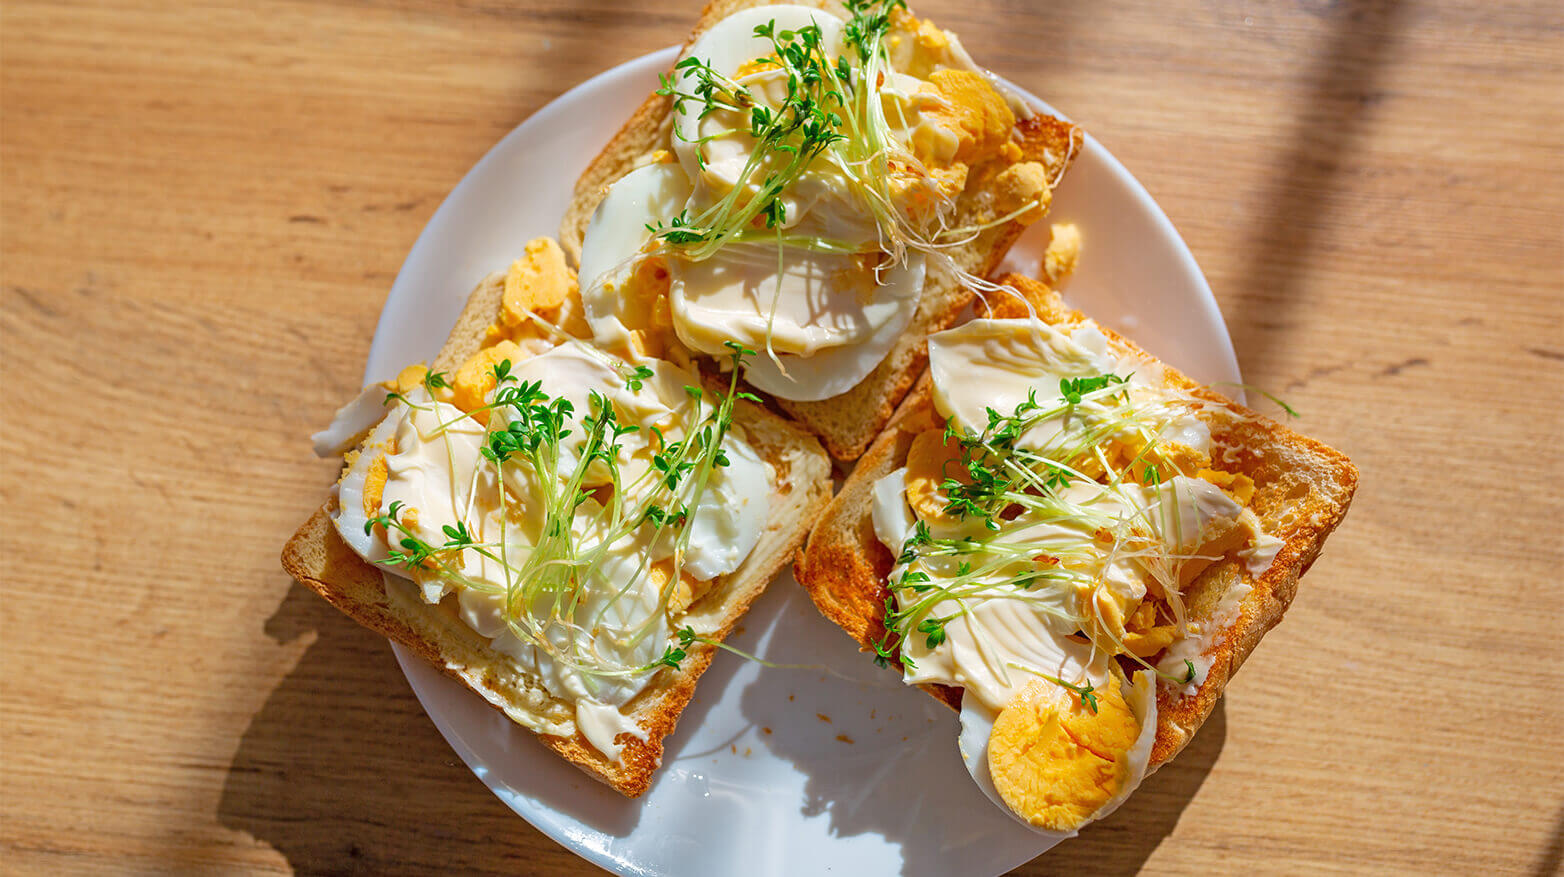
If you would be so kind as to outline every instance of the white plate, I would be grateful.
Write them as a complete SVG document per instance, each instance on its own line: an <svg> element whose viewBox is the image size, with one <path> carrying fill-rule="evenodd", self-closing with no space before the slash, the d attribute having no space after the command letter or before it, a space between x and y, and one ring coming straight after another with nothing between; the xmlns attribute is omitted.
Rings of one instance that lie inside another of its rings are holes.
<svg viewBox="0 0 1564 877"><path fill-rule="evenodd" d="M766 669L731 655L718 655L668 743L664 763L646 797L628 801L557 758L483 701L400 647L395 651L414 692L451 746L500 799L540 830L592 862L621 874L732 875L997 874L1035 857L1045 845L983 798L956 754L956 715L872 664L840 630L819 615L789 572L779 578L746 617L732 644L775 662L828 665L836 671ZM674 62L673 47L607 71L566 93L511 132L476 165L440 207L410 252L383 310L366 369L366 381L390 378L406 363L429 358L438 350L474 283L510 263L531 237L555 234L578 174ZM1069 290L1073 302L1204 381L1238 380L1234 355L1213 297L1183 242L1146 192L1104 148L1090 139L1055 197L1052 219L1076 221L1084 234L1083 260ZM1036 271L1045 229L1018 243L1008 262L1022 271Z"/></svg>

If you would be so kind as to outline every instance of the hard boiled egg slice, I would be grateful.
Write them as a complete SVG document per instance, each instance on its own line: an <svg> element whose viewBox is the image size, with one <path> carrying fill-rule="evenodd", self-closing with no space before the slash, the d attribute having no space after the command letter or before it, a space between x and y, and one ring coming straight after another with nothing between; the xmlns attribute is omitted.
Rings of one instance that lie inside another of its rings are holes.
<svg viewBox="0 0 1564 877"><path fill-rule="evenodd" d="M651 359L641 361L652 373L641 381L641 389L633 392L607 359L580 342L571 341L522 362L514 371L518 383L538 382L545 394L569 400L578 421L593 412L592 393L610 401L620 424L639 428L620 453L621 488L631 492L649 489L656 481L645 476L653 450L647 445L654 430L668 442L682 441L697 424L688 421L711 412L709 398L698 412L685 387L699 387L700 378L666 361ZM728 432L722 445L729 465L712 469L690 522L691 531L683 568L702 581L734 571L758 542L768 514L772 475L768 466L737 430ZM567 479L574 471L586 430L577 427L562 445L558 476ZM504 478L515 496L525 498L538 492L529 466L506 467ZM495 415L500 429L507 424L512 411L500 408ZM584 484L598 484L600 478L589 471L584 477ZM687 503L694 487L693 478L684 489Z"/></svg>
<svg viewBox="0 0 1564 877"><path fill-rule="evenodd" d="M1157 715L1154 674L1140 670L1126 692L1114 677L1096 689L1097 711L1081 704L1079 695L1041 678L1027 687L997 714L974 697L963 697L960 751L970 774L989 799L1041 835L1057 841L1074 835L1079 828L1112 814L1144 780L1156 735Z"/></svg>
<svg viewBox="0 0 1564 877"><path fill-rule="evenodd" d="M1041 321L1022 319L975 319L962 326L929 336L930 367L934 383L934 401L942 414L955 417L960 426L979 432L986 426L988 408L1007 415L1035 389L1040 402L1059 398L1058 383L1061 378L1094 376L1112 372L1117 362L1105 354L1098 354L1077 343L1061 331Z"/></svg>
<svg viewBox="0 0 1564 877"><path fill-rule="evenodd" d="M915 315L926 277L924 256L912 253L905 262L880 269L865 268L853 257L789 249L784 252L779 276L776 247L759 244L726 247L712 258L697 264L674 259L668 264L673 278L670 295L675 330L686 346L718 357L729 353L723 342L733 339L758 352L747 360L746 377L758 389L784 399L807 402L836 396L857 384L880 363Z"/></svg>
<svg viewBox="0 0 1564 877"><path fill-rule="evenodd" d="M979 431L987 425L987 409L1009 414L1034 391L1041 405L1059 402L1061 378L1088 378L1111 374L1128 380L1125 385L1135 405L1156 421L1162 437L1205 453L1210 444L1209 430L1188 405L1173 403L1180 391L1168 389L1162 370L1155 363L1118 353L1109 348L1105 337L1093 327L1083 326L1068 332L1034 319L975 319L962 326L930 335L929 352L936 408L970 430ZM1107 398L1081 403L1068 417L1057 415L1036 422L1017 443L1020 447L1043 450L1075 447L1092 431L1088 426L1094 418L1116 419L1119 403Z"/></svg>
<svg viewBox="0 0 1564 877"><path fill-rule="evenodd" d="M975 697L963 696L960 717L959 752L974 782L982 793L997 807L1047 840L1049 844L1041 852L1064 840L1076 836L1076 831L1052 831L1031 825L1011 811L999 795L988 768L988 751L996 713Z"/></svg>
<svg viewBox="0 0 1564 877"><path fill-rule="evenodd" d="M683 560L683 568L702 582L734 571L749 555L758 542L768 515L771 490L769 468L750 445L731 434L722 446L730 465L714 469L691 519L689 546Z"/></svg>
<svg viewBox="0 0 1564 877"><path fill-rule="evenodd" d="M377 529L366 532L366 525L371 515L377 514L385 506L379 498L384 489L387 472L385 461L388 445L396 434L398 416L386 416L364 441L364 447L352 461L335 487L337 507L332 516L333 523L345 543L367 561L373 562L386 557L387 550L383 534ZM379 397L384 399L384 388L380 387ZM366 493L371 499L366 509ZM399 403L395 410L406 410Z"/></svg>
<svg viewBox="0 0 1564 877"><path fill-rule="evenodd" d="M637 168L611 185L594 213L584 236L580 261L580 286L589 324L596 339L605 346L625 348L629 346L628 323L639 322L626 314L626 308L635 305L622 295L626 280L632 273L635 261L651 236L647 225L658 226L666 223L683 210L691 191L689 180L678 165L659 163Z"/></svg>

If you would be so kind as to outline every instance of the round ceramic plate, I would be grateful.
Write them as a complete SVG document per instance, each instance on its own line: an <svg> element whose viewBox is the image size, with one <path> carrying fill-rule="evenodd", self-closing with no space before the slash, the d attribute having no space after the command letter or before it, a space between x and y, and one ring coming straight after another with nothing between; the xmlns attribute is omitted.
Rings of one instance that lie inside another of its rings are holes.
<svg viewBox="0 0 1564 877"><path fill-rule="evenodd" d="M605 869L633 875L996 874L1032 859L1045 844L987 801L969 778L956 751L956 714L872 664L840 630L821 617L788 571L756 602L731 641L737 647L779 664L810 664L820 669L770 669L720 653L667 742L664 762L646 796L632 801L589 779L458 684L399 647L396 656L426 711L461 758L507 805L553 839ZM509 264L533 236L554 236L578 175L677 58L672 47L602 73L543 108L496 145L454 189L417 240L391 291L370 352L365 381L390 378L406 363L430 358L439 348L470 290L480 278ZM1084 239L1082 262L1068 290L1072 302L1202 381L1238 380L1235 359L1214 299L1184 243L1146 192L1105 149L1089 138L1055 197L1051 219L1077 222ZM1035 273L1047 230L1040 226L1012 250L1009 266Z"/></svg>

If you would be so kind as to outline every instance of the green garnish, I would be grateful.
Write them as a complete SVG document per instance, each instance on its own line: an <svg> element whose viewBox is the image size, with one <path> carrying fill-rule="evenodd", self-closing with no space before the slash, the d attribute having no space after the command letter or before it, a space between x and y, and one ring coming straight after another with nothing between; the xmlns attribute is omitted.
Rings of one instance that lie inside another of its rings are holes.
<svg viewBox="0 0 1564 877"><path fill-rule="evenodd" d="M775 110L759 102L748 90L693 55L676 64L676 75L664 77L658 94L673 98L675 109L682 113L695 106L699 121L725 111L744 120L732 128L698 138L698 145L742 131L756 142L733 188L718 202L693 217L686 210L663 224L648 227L654 237L694 262L708 258L724 245L765 236L756 231L756 219L766 229L780 228L787 218L781 197L829 147L841 141L847 97L825 54L820 28L813 24L794 31L777 29L774 21L756 27L754 34L770 41L775 53L764 61L775 65L788 77L787 96ZM697 160L704 166L704 152L697 150Z"/></svg>
<svg viewBox="0 0 1564 877"><path fill-rule="evenodd" d="M654 374L653 370L649 367L644 365L638 365L627 374L623 376L626 384L627 388L633 392L637 392L642 389L644 380L651 378Z"/></svg>
<svg viewBox="0 0 1564 877"><path fill-rule="evenodd" d="M1046 680L1054 683L1074 693L1079 699L1082 706L1088 709L1094 714L1098 712L1098 702L1094 685L1088 681L1080 685L1069 683L1057 677L1041 673L1034 673Z"/></svg>
<svg viewBox="0 0 1564 877"><path fill-rule="evenodd" d="M884 613L885 636L873 645L876 663L886 665L898 658L910 667L904 644L911 638L929 650L944 644L948 625L985 599L1019 600L1068 629L1105 629L1094 617L1094 602L1076 595L1103 586L1094 570L1107 560L1130 560L1160 581L1176 620L1183 624L1183 605L1176 586L1178 565L1185 558L1169 546L1183 544L1176 515L1170 524L1140 499L1143 484L1162 485L1162 472L1147 459L1170 420L1188 410L1183 401L1150 399L1136 402L1127 391L1128 377L1101 373L1060 379L1056 398L1048 402L1036 389L1007 413L988 408L984 428L973 432L948 419L943 435L960 449L939 486L945 500L942 511L953 523L935 530L923 518L916 519L897 556ZM1170 682L1189 682L1195 677L1192 661L1181 677L1161 671L1117 645L1120 653ZM1116 464L1102 449L1114 443L1143 448L1133 460ZM1089 686L1068 686L1093 710L1097 702ZM1004 523L1019 517L1029 529L1020 538Z"/></svg>
<svg viewBox="0 0 1564 877"><path fill-rule="evenodd" d="M566 398L550 396L538 381L522 381L508 359L490 369L496 385L487 404L488 422L479 445L480 467L490 469L489 483L499 485L499 533L490 541L479 541L466 521L441 526L444 543L429 542L410 526L407 509L396 500L366 523L366 532L385 527L389 551L378 563L406 569L418 581L434 580L503 597L505 623L513 636L588 680L628 677L679 664L694 638L688 626L658 660L643 666L627 666L600 652L594 641L616 604L650 573L642 563L629 581L611 580L609 598L585 610L587 590L604 588L604 562L627 541L651 545L670 538L676 570L689 549L691 511L699 506L714 470L730 465L722 444L731 428L734 403L749 395L738 391L737 378L747 347L730 343L731 375L726 394L715 400L698 387L688 387L682 434L676 441L654 426L648 433L654 464L629 479L620 466L630 456L624 440L640 427L619 422L613 402L602 392L589 391L584 412ZM615 638L619 647L632 647L659 627L678 579L663 587L656 610ZM522 541L506 537L513 526L510 479L527 483L528 519L536 522ZM633 392L655 374L650 367L611 363ZM472 578L465 570L475 565L468 554L488 561L489 576L502 575L504 585ZM474 410L439 426L440 432L471 418Z"/></svg>
<svg viewBox="0 0 1564 877"><path fill-rule="evenodd" d="M1291 418L1301 418L1301 414L1286 402L1270 392L1250 384L1239 382L1221 381L1223 382L1215 382L1210 386L1230 386L1257 393L1264 397L1279 407Z"/></svg>

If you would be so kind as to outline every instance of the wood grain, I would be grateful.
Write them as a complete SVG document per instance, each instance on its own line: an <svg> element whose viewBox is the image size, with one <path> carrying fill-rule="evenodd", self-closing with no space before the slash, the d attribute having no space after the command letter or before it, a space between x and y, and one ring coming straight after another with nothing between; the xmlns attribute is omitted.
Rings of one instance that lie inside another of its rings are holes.
<svg viewBox="0 0 1564 877"><path fill-rule="evenodd" d="M10 0L0 15L0 370L17 395L0 433L4 608L0 621L0 863L7 872L589 873L592 869L515 817L456 760L413 700L386 646L286 580L277 550L332 476L305 438L354 390L378 312L403 255L444 195L503 132L587 75L679 39L696 6L595 1L62 3ZM1265 640L1193 747L1114 816L1019 873L1392 872L1557 873L1564 848L1564 678L1560 440L1564 432L1564 18L1557 3L1383 0L1053 2L927 0L919 10L961 31L972 54L1070 113L1114 151L1168 211L1216 289L1249 382L1277 390L1305 414L1304 430L1347 451L1363 470L1359 497L1280 628Z"/></svg>

